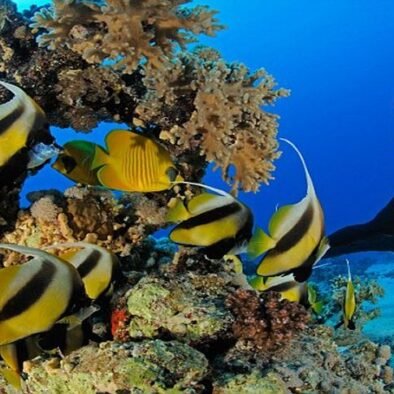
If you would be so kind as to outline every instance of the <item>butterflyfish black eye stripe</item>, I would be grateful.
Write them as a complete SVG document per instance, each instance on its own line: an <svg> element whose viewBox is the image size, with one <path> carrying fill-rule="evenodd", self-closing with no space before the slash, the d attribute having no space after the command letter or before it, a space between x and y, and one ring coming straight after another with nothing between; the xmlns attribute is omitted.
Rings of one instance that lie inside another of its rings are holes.
<svg viewBox="0 0 394 394"><path fill-rule="evenodd" d="M227 205L213 209L186 220L178 225L176 229L190 229L202 225L214 222L236 213L241 210L241 206L238 202L234 202Z"/></svg>
<svg viewBox="0 0 394 394"><path fill-rule="evenodd" d="M270 255L274 255L282 253L290 249L300 241L303 237L309 228L312 222L314 213L312 204L309 204L307 208L299 220L290 231L281 238L276 245L275 249L270 252L269 251Z"/></svg>
<svg viewBox="0 0 394 394"><path fill-rule="evenodd" d="M0 135L5 132L11 127L14 122L18 120L23 113L25 109L23 103L19 103L17 107L10 113L2 119L0 119Z"/></svg>
<svg viewBox="0 0 394 394"><path fill-rule="evenodd" d="M25 311L40 299L50 284L56 272L56 267L50 261L42 260L40 269L19 291L6 302L0 313L0 322L17 316Z"/></svg>
<svg viewBox="0 0 394 394"><path fill-rule="evenodd" d="M96 250L92 250L91 252L82 263L77 268L77 270L82 278L83 278L91 272L97 265L101 256L100 252Z"/></svg>

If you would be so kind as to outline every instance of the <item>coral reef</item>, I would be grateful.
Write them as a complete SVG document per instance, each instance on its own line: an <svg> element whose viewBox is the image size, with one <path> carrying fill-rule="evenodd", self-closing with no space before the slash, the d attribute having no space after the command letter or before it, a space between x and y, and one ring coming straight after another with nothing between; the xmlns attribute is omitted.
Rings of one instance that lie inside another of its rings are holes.
<svg viewBox="0 0 394 394"><path fill-rule="evenodd" d="M128 293L127 305L128 311L131 317L128 329L129 335L132 339L168 336L194 345L209 342L213 342L228 337L233 320L231 313L224 306L225 295L228 291L228 284L222 276L212 274L208 277L202 277L194 273L176 276L170 275L163 278L146 277L140 280L136 286Z"/></svg>
<svg viewBox="0 0 394 394"><path fill-rule="evenodd" d="M66 47L79 54L90 63L100 63L110 60L112 67L120 70L124 73L133 73L143 59L154 67L159 68L173 55L176 45L183 48L189 43L196 41L196 35L201 34L214 35L221 27L213 16L217 13L207 7L199 6L192 8L181 8L191 0L151 0L142 2L134 0L105 0L101 3L95 3L87 1L66 1L54 0L51 9L44 8L34 15L33 27L48 31L37 36L40 45L55 50L60 47Z"/></svg>
<svg viewBox="0 0 394 394"><path fill-rule="evenodd" d="M160 139L166 140L183 150L188 149L204 156L207 161L212 162L222 169L224 180L233 183L233 189L240 187L246 191L257 191L261 182L267 183L270 178L270 173L274 168L271 162L278 157L276 137L277 129L277 117L260 109L261 105L272 104L277 98L288 95L284 89L274 90L275 83L272 77L262 69L253 74L242 64L229 64L223 61L217 53L210 49L200 48L190 53L180 53L168 67L158 70L148 67L145 73L144 83L147 87L147 93L136 109L139 118L145 123L149 121L159 125L161 129ZM231 174L232 165L236 173ZM162 117L163 112L170 116ZM190 105L193 109L190 115Z"/></svg>
<svg viewBox="0 0 394 394"><path fill-rule="evenodd" d="M266 356L269 357L280 349L283 351L292 338L301 330L305 329L310 316L302 305L284 300L280 300L280 295L275 292L268 292L259 294L251 290L238 289L228 297L226 303L233 313L236 319L233 327L234 335L238 340L236 348L259 353L260 357Z"/></svg>
<svg viewBox="0 0 394 394"><path fill-rule="evenodd" d="M185 344L174 341L163 342L159 340L125 344L120 346L112 343L103 343L99 347L87 346L65 358L60 363L55 363L51 360L47 362L30 362L27 368L28 376L26 383L29 392L39 393L80 393L93 394L98 392L117 393L121 392L160 393L168 392L177 393L194 393L201 392L200 382L208 373L208 362L203 354Z"/></svg>
<svg viewBox="0 0 394 394"><path fill-rule="evenodd" d="M63 127L71 126L77 130L91 131L100 121L118 121L133 126L144 126L144 131L162 140L173 155L179 158L184 175L191 179L198 179L202 176L205 162L213 162L223 170L223 176L233 187L256 191L262 181L267 183L274 168L272 162L278 157L276 137L278 117L263 110L260 106L271 104L278 98L286 95L287 91L274 88L275 84L271 76L262 70L252 74L242 63L225 63L215 51L208 49L198 50L194 53L172 51L175 43L182 45L201 32L212 34L220 27L213 16L214 12L204 7L188 8L181 6L188 2L184 0L159 1L155 0L144 4L131 1L109 1L107 5L81 1L55 2L53 11L43 8L36 15L36 27L31 32L28 19L12 9L6 15L23 34L17 33L6 23L0 35L0 75L17 83L43 107L51 124ZM139 44L128 43L121 29L142 29L147 36L142 39L135 31L133 36ZM105 66L88 63L84 58L99 62L109 56L116 63ZM140 45L150 51L162 51L164 55L151 56L143 50L132 51L135 45ZM41 43L57 49L53 50L38 47L35 41L37 34L41 34ZM45 32L37 26L48 28L50 32ZM158 61L164 56L166 61ZM143 62L145 56L149 61Z"/></svg>
<svg viewBox="0 0 394 394"><path fill-rule="evenodd" d="M136 216L136 211L143 209L141 205L148 200L142 195L136 195L131 199L125 199L123 204L114 198L111 192L101 189L81 187L73 187L65 191L64 196L55 191L50 191L31 194L33 201L31 208L19 211L15 227L12 231L5 232L0 239L3 242L20 244L35 247L41 247L63 242L84 240L90 242L97 243L125 256L129 256L134 253L141 254L141 245L146 241L146 237L158 228L159 224L150 216ZM4 267L19 262L20 258L19 254L5 252L6 257L3 262ZM148 209L155 213L155 217L161 216L157 213L164 209L155 199L147 202ZM145 254L149 260L149 255L154 249L154 243L150 242L144 248L150 250ZM125 269L129 266L130 260L125 263Z"/></svg>

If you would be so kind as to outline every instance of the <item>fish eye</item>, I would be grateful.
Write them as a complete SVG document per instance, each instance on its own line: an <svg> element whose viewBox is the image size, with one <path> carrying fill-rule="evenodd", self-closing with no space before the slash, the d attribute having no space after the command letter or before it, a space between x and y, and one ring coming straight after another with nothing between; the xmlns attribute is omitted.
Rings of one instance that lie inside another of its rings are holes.
<svg viewBox="0 0 394 394"><path fill-rule="evenodd" d="M177 169L173 167L169 167L166 172L166 173L169 178L171 182L175 181L176 178L178 174L179 173Z"/></svg>
<svg viewBox="0 0 394 394"><path fill-rule="evenodd" d="M62 162L67 173L70 173L77 165L77 163L75 159L70 156L65 156L61 157L61 162Z"/></svg>

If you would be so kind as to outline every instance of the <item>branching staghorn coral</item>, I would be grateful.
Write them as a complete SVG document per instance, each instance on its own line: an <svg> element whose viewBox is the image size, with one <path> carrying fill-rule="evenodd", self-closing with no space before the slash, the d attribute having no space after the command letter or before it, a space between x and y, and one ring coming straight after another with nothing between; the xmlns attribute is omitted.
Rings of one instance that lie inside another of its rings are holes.
<svg viewBox="0 0 394 394"><path fill-rule="evenodd" d="M125 73L133 73L143 59L156 68L160 68L172 56L177 43L183 49L187 43L196 41L195 36L202 33L213 36L217 30L221 28L214 16L216 12L202 6L191 8L181 8L191 0L105 0L97 2L78 0L54 0L51 9L45 8L35 15L33 27L48 30L39 36L39 44L53 50L59 47L67 47L79 54L89 63L101 63L105 60L111 60L115 69L120 70Z"/></svg>
<svg viewBox="0 0 394 394"><path fill-rule="evenodd" d="M213 162L222 169L224 179L233 185L233 189L240 187L246 191L257 191L261 182L267 183L271 177L270 173L274 168L272 161L278 158L276 135L277 131L277 116L262 110L260 106L274 103L277 98L288 94L284 89L274 90L275 83L272 77L262 69L252 74L243 64L235 63L229 64L222 60L214 50L201 48L192 53L181 53L165 68L158 70L147 67L144 83L148 90L142 102L135 110L143 122L155 122L162 129L160 138L168 141L183 150L188 149L206 157L206 161ZM235 174L231 174L232 166ZM190 114L190 105L193 109Z"/></svg>

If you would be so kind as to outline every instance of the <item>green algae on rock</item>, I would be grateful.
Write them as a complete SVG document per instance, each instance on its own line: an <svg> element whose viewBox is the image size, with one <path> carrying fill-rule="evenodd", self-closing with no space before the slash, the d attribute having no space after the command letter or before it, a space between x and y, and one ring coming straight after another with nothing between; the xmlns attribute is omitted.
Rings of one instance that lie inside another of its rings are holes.
<svg viewBox="0 0 394 394"><path fill-rule="evenodd" d="M196 284L197 274L191 273L182 276L166 278L145 277L129 292L127 304L131 319L128 330L131 338L144 338L159 337L165 333L181 341L194 344L199 343L209 342L225 335L229 330L233 321L232 315L225 307L225 283L221 277L213 274L212 277L224 287L215 294L211 294L209 298L203 288L199 288Z"/></svg>
<svg viewBox="0 0 394 394"><path fill-rule="evenodd" d="M51 366L49 362L43 364L34 362L30 365L28 378L26 382L27 393L44 394L50 393L63 394L75 393L94 394L98 392L118 393L149 393L156 394L169 393L173 394L182 393L188 393L193 394L201 391L199 382L208 375L208 362L203 354L185 344L174 341L165 342L158 340L136 343L130 343L120 346L109 342L101 344L99 347L87 346L73 353L62 360L59 365Z"/></svg>
<svg viewBox="0 0 394 394"><path fill-rule="evenodd" d="M226 374L213 384L213 394L255 394L259 393L270 394L287 394L289 392L285 384L277 374L270 372L264 376L258 369L257 369L248 374L238 374L236 375Z"/></svg>

